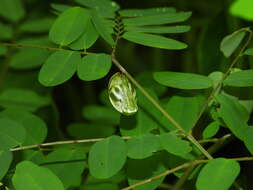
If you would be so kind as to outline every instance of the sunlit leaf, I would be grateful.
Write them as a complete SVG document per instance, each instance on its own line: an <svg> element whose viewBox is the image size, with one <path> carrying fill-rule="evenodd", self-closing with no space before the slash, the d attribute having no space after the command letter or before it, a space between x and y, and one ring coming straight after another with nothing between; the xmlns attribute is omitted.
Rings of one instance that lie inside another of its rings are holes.
<svg viewBox="0 0 253 190"><path fill-rule="evenodd" d="M240 18L244 19L248 21L252 21L253 19L253 12L252 14L253 2L250 0L237 0L233 1L231 5L229 10L231 14Z"/></svg>

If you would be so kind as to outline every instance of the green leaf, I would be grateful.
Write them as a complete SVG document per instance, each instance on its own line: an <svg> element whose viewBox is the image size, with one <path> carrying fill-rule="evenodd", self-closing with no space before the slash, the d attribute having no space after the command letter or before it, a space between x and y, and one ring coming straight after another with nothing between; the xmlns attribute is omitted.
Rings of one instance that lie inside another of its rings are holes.
<svg viewBox="0 0 253 190"><path fill-rule="evenodd" d="M114 12L118 10L120 8L118 4L116 2L109 0L101 0L97 1L91 0L74 0L78 3L84 6L95 9L102 17L109 18L113 18L115 17L115 13Z"/></svg>
<svg viewBox="0 0 253 190"><path fill-rule="evenodd" d="M223 158L218 158L216 159L210 160L201 170L197 179L196 186L197 190L228 190L229 188L235 180L238 175L239 175L240 171L240 166L236 161Z"/></svg>
<svg viewBox="0 0 253 190"><path fill-rule="evenodd" d="M0 47L0 56L4 56L7 52L8 48L6 47Z"/></svg>
<svg viewBox="0 0 253 190"><path fill-rule="evenodd" d="M166 104L166 111L181 125L184 130L189 131L194 124L197 118L201 108L204 103L204 98L201 96L172 96ZM164 123L165 128L170 130L172 129L176 130L175 125L170 122L163 116L162 115L160 120Z"/></svg>
<svg viewBox="0 0 253 190"><path fill-rule="evenodd" d="M204 89L212 87L213 83L211 79L206 76L197 74L190 73L170 72L155 72L154 75L154 79L159 83L166 86L181 89Z"/></svg>
<svg viewBox="0 0 253 190"><path fill-rule="evenodd" d="M189 146L189 142L182 140L174 135L170 133L164 133L159 136L159 138L162 148L166 150L168 152L175 155L179 156L183 156L187 153L191 152L192 149L190 145Z"/></svg>
<svg viewBox="0 0 253 190"><path fill-rule="evenodd" d="M123 19L123 22L126 26L131 25L136 26L155 25L168 24L180 22L186 21L191 15L191 12L182 12L174 13L168 12L170 13L165 13L154 15L148 16L144 16L133 18L127 18Z"/></svg>
<svg viewBox="0 0 253 190"><path fill-rule="evenodd" d="M15 121L8 119L4 118L0 118L0 150L8 150L19 145L20 147L25 140L26 132L23 126Z"/></svg>
<svg viewBox="0 0 253 190"><path fill-rule="evenodd" d="M37 94L33 91L24 89L12 88L11 88L3 91L0 95L0 106L4 107L5 108L17 108L33 112L42 107L45 106L49 105L49 101L48 97L41 96Z"/></svg>
<svg viewBox="0 0 253 190"><path fill-rule="evenodd" d="M49 51L45 49L41 49L29 47L22 47L24 48L18 50L11 58L10 63L9 63L11 68L18 69L32 69L37 67L43 64L44 62L50 54L50 52ZM26 38L19 41L18 43L22 44L26 44L38 46L49 46L51 45L47 37L43 37L39 38Z"/></svg>
<svg viewBox="0 0 253 190"><path fill-rule="evenodd" d="M50 3L50 6L54 9L54 13L58 15L58 14L63 12L72 7L73 6L71 6L64 4L54 3Z"/></svg>
<svg viewBox="0 0 253 190"><path fill-rule="evenodd" d="M203 134L203 138L205 139L213 137L218 131L220 127L220 123L216 121L213 121L215 122L212 122L204 129Z"/></svg>
<svg viewBox="0 0 253 190"><path fill-rule="evenodd" d="M158 175L164 172L165 171L165 167L162 161L162 157L161 158L160 154L144 159L128 159L128 161L126 165L126 173L128 180L129 185L132 185ZM138 187L134 188L136 190L153 190L155 189L161 184L165 177L162 177L155 180L153 180L146 184L144 184Z"/></svg>
<svg viewBox="0 0 253 190"><path fill-rule="evenodd" d="M25 13L25 11L23 5L22 0L1 0L0 12L0 16L1 16L13 22L17 22L24 17Z"/></svg>
<svg viewBox="0 0 253 190"><path fill-rule="evenodd" d="M232 15L246 20L248 21L252 21L253 19L253 12L252 14L253 2L250 0L236 0L232 2L230 7L229 10Z"/></svg>
<svg viewBox="0 0 253 190"><path fill-rule="evenodd" d="M41 167L29 161L24 161L17 164L15 173L13 176L12 181L15 188L15 190L25 190L23 189L30 190L40 190L38 189L45 190L53 189L56 190L64 190L64 187L62 183L56 175L51 171L47 168L43 167Z"/></svg>
<svg viewBox="0 0 253 190"><path fill-rule="evenodd" d="M178 33L182 33L186 32L190 30L190 26L182 25L184 26L138 26L126 26L125 29L127 31L133 31L137 32L152 33L163 34Z"/></svg>
<svg viewBox="0 0 253 190"><path fill-rule="evenodd" d="M234 100L227 96L223 94L220 94L220 95L216 97L221 106L219 113L222 118L226 124L227 126L236 137L242 140L243 140L246 135L246 131L248 127L247 122L248 117L248 113L246 109L235 100Z"/></svg>
<svg viewBox="0 0 253 190"><path fill-rule="evenodd" d="M215 71L211 73L207 76L212 79L213 83L213 88L217 87L217 86L223 79L224 74L222 72L218 71Z"/></svg>
<svg viewBox="0 0 253 190"><path fill-rule="evenodd" d="M230 57L235 51L241 43L244 38L246 34L247 29L241 29L229 35L224 38L223 39L220 45L220 49L226 57Z"/></svg>
<svg viewBox="0 0 253 190"><path fill-rule="evenodd" d="M96 41L97 40L99 35L98 34L94 27L90 19L87 23L86 28L86 29L80 37L75 41L71 44L68 46L72 49L77 50L87 49L91 47Z"/></svg>
<svg viewBox="0 0 253 190"><path fill-rule="evenodd" d="M244 55L247 55L252 56L253 54L253 48L249 48L245 50Z"/></svg>
<svg viewBox="0 0 253 190"><path fill-rule="evenodd" d="M253 154L253 143L252 139L253 133L253 127L251 126L249 126L246 130L244 138L244 143L247 148L251 154L252 156Z"/></svg>
<svg viewBox="0 0 253 190"><path fill-rule="evenodd" d="M24 142L23 145L27 145L38 144L42 143L45 139L47 135L47 127L45 122L37 116L23 110L13 109L8 109L0 113L1 115L17 122L23 126L25 128L26 132L26 137ZM35 132L36 130L36 134Z"/></svg>
<svg viewBox="0 0 253 190"><path fill-rule="evenodd" d="M148 135L139 136L130 138L127 142L127 154L129 158L136 159L143 159L152 156L154 152L155 152L160 148L160 144L157 136L156 136L152 134L146 134Z"/></svg>
<svg viewBox="0 0 253 190"><path fill-rule="evenodd" d="M66 189L70 188L68 187L79 186L80 185L82 177L82 173L86 166L86 152L85 150L77 149L65 149L61 148L61 149L56 150L48 154L43 165L53 171L53 173L57 175L58 177L62 182L65 188Z"/></svg>
<svg viewBox="0 0 253 190"><path fill-rule="evenodd" d="M97 121L105 123L112 124L114 125L119 123L120 115L118 112L113 109L103 106L91 105L83 108L82 115L83 113L84 118L93 121Z"/></svg>
<svg viewBox="0 0 253 190"><path fill-rule="evenodd" d="M45 64L42 67L39 73L39 82L45 86L55 86L63 83L70 79L75 73L77 68L77 65L81 63L81 57L79 53L77 52L59 51L54 52L56 53L51 54L49 58L47 59Z"/></svg>
<svg viewBox="0 0 253 190"><path fill-rule="evenodd" d="M89 159L88 157L89 164L90 174L95 177L99 179L104 179L109 178L116 174L122 168L125 163L127 154L125 142L119 137L117 136L112 136L94 144L91 149L89 153Z"/></svg>
<svg viewBox="0 0 253 190"><path fill-rule="evenodd" d="M172 7L160 7L156 8L140 9L124 9L119 11L119 14L124 17L131 17L148 16L157 15L171 13L175 13L176 11L176 9Z"/></svg>
<svg viewBox="0 0 253 190"><path fill-rule="evenodd" d="M236 87L248 87L253 86L253 69L249 70L245 70L234 72L229 75L224 82L224 86L225 85Z"/></svg>
<svg viewBox="0 0 253 190"><path fill-rule="evenodd" d="M110 136L114 134L115 132L115 128L111 125L103 123L71 123L67 128L69 135L76 138L77 139L84 139L97 138L101 138Z"/></svg>
<svg viewBox="0 0 253 190"><path fill-rule="evenodd" d="M7 40L11 39L13 36L13 30L11 26L12 25L8 25L0 23L0 39Z"/></svg>
<svg viewBox="0 0 253 190"><path fill-rule="evenodd" d="M112 61L111 62L111 58L109 55L100 53L101 54L89 54L82 59L82 62L79 63L77 67L77 72L78 76L81 80L88 81L97 80L102 78L107 75L111 67Z"/></svg>
<svg viewBox="0 0 253 190"><path fill-rule="evenodd" d="M110 190L119 190L119 188L117 184L109 183L98 183L96 184L86 184L79 189L82 190L99 190L103 189Z"/></svg>
<svg viewBox="0 0 253 190"><path fill-rule="evenodd" d="M61 14L56 20L52 26L49 33L49 38L55 43L60 45L61 46L67 45L76 40L84 32L86 24L90 18L89 12L86 10L82 8L78 7L74 7L69 9L68 9Z"/></svg>
<svg viewBox="0 0 253 190"><path fill-rule="evenodd" d="M173 50L177 50L184 49L188 46L186 44L173 39L167 38L162 36L150 34L147 34L139 32L125 32L123 36L123 38L129 41L146 46L164 49Z"/></svg>
<svg viewBox="0 0 253 190"><path fill-rule="evenodd" d="M1 167L0 174L0 179L1 181L7 172L9 168L13 158L12 152L6 151L0 151L0 169Z"/></svg>
<svg viewBox="0 0 253 190"><path fill-rule="evenodd" d="M20 26L19 30L23 31L24 32L35 33L39 33L48 32L50 28L53 23L53 18L47 17L43 17L45 18L31 19L26 21Z"/></svg>
<svg viewBox="0 0 253 190"><path fill-rule="evenodd" d="M96 11L92 11L91 14L92 21L95 26L95 27L97 31L104 40L111 45L115 44L114 43L114 41L111 35L110 28L108 28L112 26L108 25L108 24L104 18L99 15Z"/></svg>
<svg viewBox="0 0 253 190"><path fill-rule="evenodd" d="M120 126L120 131L121 135L126 136L140 136L145 134L149 134L151 130L158 128L159 125L157 123L152 117L150 117L149 113L145 112L143 109L139 109L139 110L135 115L131 117L121 115Z"/></svg>

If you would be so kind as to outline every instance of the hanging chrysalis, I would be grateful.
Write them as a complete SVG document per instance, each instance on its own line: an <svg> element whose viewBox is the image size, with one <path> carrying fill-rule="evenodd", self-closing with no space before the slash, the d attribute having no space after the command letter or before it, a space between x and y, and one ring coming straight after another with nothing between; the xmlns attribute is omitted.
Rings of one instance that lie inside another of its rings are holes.
<svg viewBox="0 0 253 190"><path fill-rule="evenodd" d="M136 92L130 81L128 79L123 73L117 72L110 79L108 87L109 91L109 97L110 101L115 109L121 113L128 116L136 113L138 109L137 102Z"/></svg>

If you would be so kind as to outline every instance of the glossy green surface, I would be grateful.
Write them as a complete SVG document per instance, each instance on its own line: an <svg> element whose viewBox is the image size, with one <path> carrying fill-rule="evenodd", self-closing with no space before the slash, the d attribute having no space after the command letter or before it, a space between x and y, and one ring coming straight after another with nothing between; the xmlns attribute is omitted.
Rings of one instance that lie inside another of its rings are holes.
<svg viewBox="0 0 253 190"><path fill-rule="evenodd" d="M128 79L123 73L117 72L111 78L109 82L109 87L108 85L109 93L109 97L110 101L115 109L121 113L125 115L131 115L136 113L138 109L137 103L136 92L134 88Z"/></svg>

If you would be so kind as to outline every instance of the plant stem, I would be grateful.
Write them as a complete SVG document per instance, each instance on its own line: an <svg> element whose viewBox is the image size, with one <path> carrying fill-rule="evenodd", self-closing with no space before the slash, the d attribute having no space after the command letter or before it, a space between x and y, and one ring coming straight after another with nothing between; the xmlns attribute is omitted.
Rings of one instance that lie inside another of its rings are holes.
<svg viewBox="0 0 253 190"><path fill-rule="evenodd" d="M178 166L172 169L166 171L158 175L142 181L138 183L132 185L122 189L123 190L129 190L140 186L151 182L160 178L168 175L182 169L198 165L204 163L206 163L210 160L196 160L194 161L188 162ZM227 158L228 160L243 161L253 161L253 157L241 157L237 158Z"/></svg>
<svg viewBox="0 0 253 190"><path fill-rule="evenodd" d="M41 49L45 49L51 51L64 51L73 52L77 52L81 54L94 54L94 53L74 50L67 49L61 48L52 47L44 46L37 45L27 44L23 44L7 43L0 43L0 46L14 47L19 48L27 47Z"/></svg>
<svg viewBox="0 0 253 190"><path fill-rule="evenodd" d="M10 151L15 152L13 151L17 151L29 149L45 147L50 146L59 145L68 144L85 143L97 142L102 140L105 138L95 138L93 139L89 139L75 140L59 141L52 142L40 144L38 144L23 146L19 147L10 149ZM132 138L128 136L124 136L126 137L122 137L122 139L127 139L125 140Z"/></svg>
<svg viewBox="0 0 253 190"><path fill-rule="evenodd" d="M188 139L190 141L209 159L213 159L211 155L204 149L192 135L188 133L174 120L172 116L168 114L166 110L147 92L131 75L127 72L117 60L113 54L112 56L112 60L114 64L118 67L121 72L125 74L130 81L135 85L150 102L167 118L175 127L185 135Z"/></svg>
<svg viewBox="0 0 253 190"><path fill-rule="evenodd" d="M244 31L243 30L249 33L249 35L245 44L243 45L238 54L234 59L228 69L222 77L222 78L217 85L212 91L202 107L196 119L191 128L192 129L194 128L203 114L205 110L206 110L210 103L213 99L214 97L220 89L221 88L224 81L228 76L231 71L231 70L235 65L243 54L246 48L249 44L252 38L252 31L248 28L243 28L237 32L242 31Z"/></svg>

